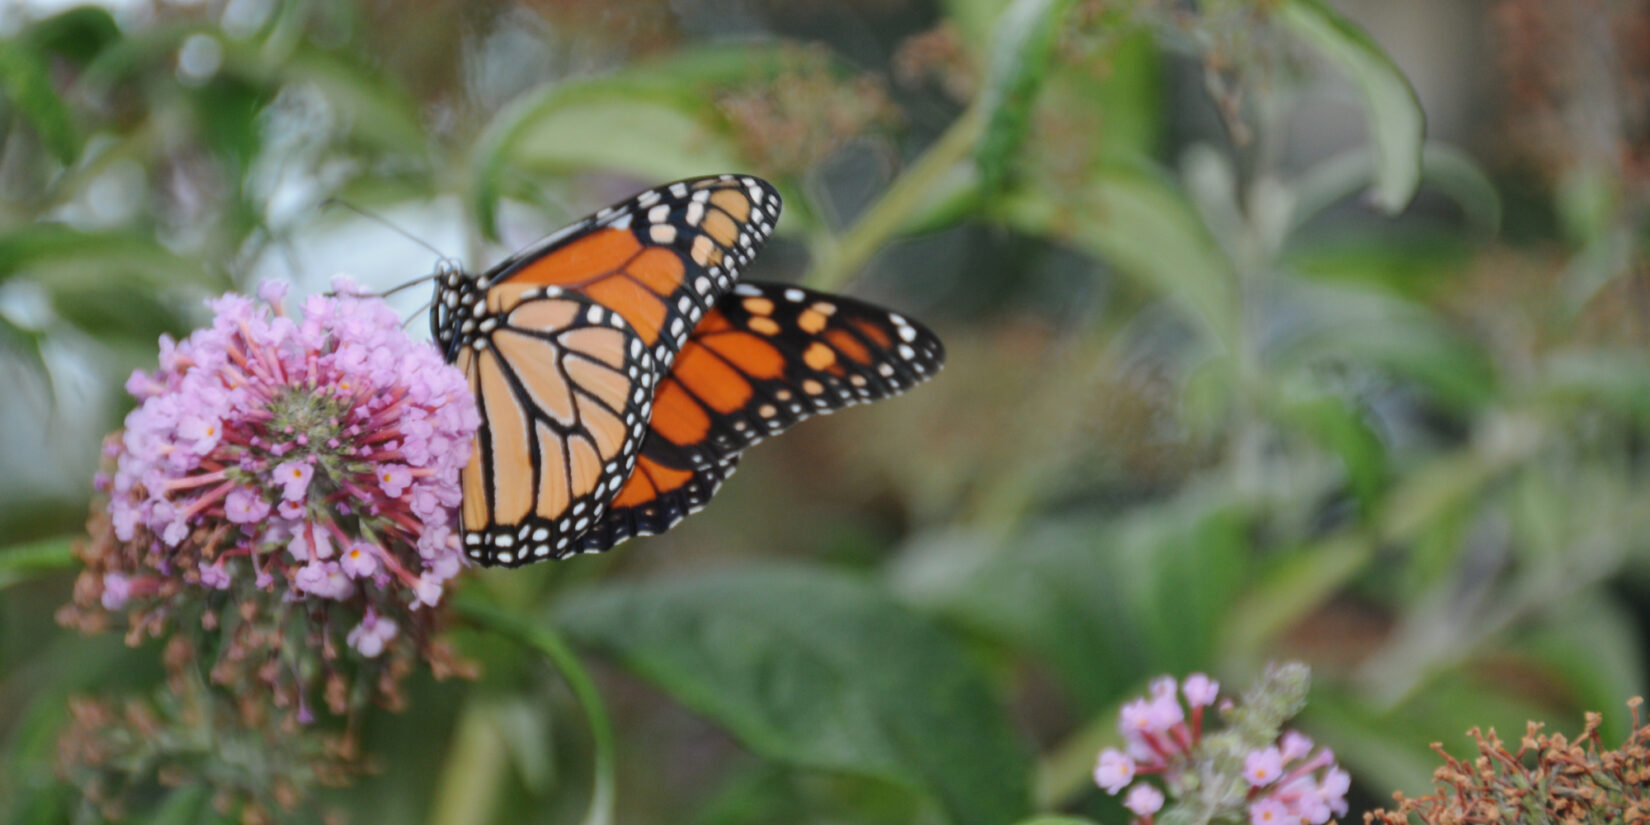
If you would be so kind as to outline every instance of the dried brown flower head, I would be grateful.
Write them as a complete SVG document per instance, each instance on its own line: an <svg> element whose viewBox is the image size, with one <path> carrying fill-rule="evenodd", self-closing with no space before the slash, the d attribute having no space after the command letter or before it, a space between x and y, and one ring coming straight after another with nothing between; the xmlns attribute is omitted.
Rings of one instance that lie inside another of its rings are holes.
<svg viewBox="0 0 1650 825"><path fill-rule="evenodd" d="M1492 728L1487 734L1475 727L1469 733L1477 743L1478 756L1468 761L1448 755L1439 742L1432 747L1446 762L1433 773L1437 793L1413 799L1394 793L1398 808L1365 813L1365 825L1407 825L1414 821L1430 825L1467 825L1471 823L1562 823L1566 825L1596 825L1650 822L1650 724L1641 725L1638 714L1642 699L1637 696L1628 702L1634 718L1634 730L1618 749L1607 749L1598 732L1603 716L1589 711L1584 728L1572 742L1561 734L1543 734L1543 723L1530 722L1516 752L1510 751Z"/></svg>

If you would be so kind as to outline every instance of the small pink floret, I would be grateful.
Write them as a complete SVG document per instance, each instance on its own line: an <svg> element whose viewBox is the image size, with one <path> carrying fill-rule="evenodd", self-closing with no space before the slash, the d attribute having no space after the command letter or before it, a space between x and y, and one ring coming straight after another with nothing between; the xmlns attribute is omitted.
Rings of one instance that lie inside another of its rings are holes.
<svg viewBox="0 0 1650 825"><path fill-rule="evenodd" d="M1115 749L1107 748L1100 753L1094 773L1094 778L1097 785L1106 790L1108 794L1117 795L1135 776L1135 765L1132 759Z"/></svg>
<svg viewBox="0 0 1650 825"><path fill-rule="evenodd" d="M1194 708L1206 707L1213 704L1218 696L1219 688L1219 683L1211 679L1203 673L1195 673L1188 676L1183 682L1183 692L1189 705Z"/></svg>
<svg viewBox="0 0 1650 825"><path fill-rule="evenodd" d="M381 551L374 545L368 542L355 542L343 556L341 563L343 571L348 575L354 578L368 578L378 571L379 567L378 555Z"/></svg>
<svg viewBox="0 0 1650 825"><path fill-rule="evenodd" d="M1298 816L1292 815L1287 806L1275 799L1268 797L1252 803L1249 807L1250 825L1296 825L1299 821Z"/></svg>
<svg viewBox="0 0 1650 825"><path fill-rule="evenodd" d="M102 583L103 587L101 602L104 608L110 610L117 610L124 606L131 596L131 583L127 576L112 572L104 575Z"/></svg>
<svg viewBox="0 0 1650 825"><path fill-rule="evenodd" d="M228 589L231 584L230 572L221 565L202 562L199 568L200 580L203 586L218 590Z"/></svg>
<svg viewBox="0 0 1650 825"><path fill-rule="evenodd" d="M1313 741L1308 737L1296 731L1291 730L1284 733L1280 740L1280 752L1284 761L1289 762L1305 758L1311 751L1313 747Z"/></svg>
<svg viewBox="0 0 1650 825"><path fill-rule="evenodd" d="M273 482L283 487L283 499L289 502L301 502L307 497L309 485L314 473L314 468L302 460L291 460L276 466L273 471Z"/></svg>
<svg viewBox="0 0 1650 825"><path fill-rule="evenodd" d="M1277 781L1282 773L1282 757L1278 747L1269 747L1265 749L1250 752L1245 759L1243 775L1252 787L1264 787Z"/></svg>
<svg viewBox="0 0 1650 825"><path fill-rule="evenodd" d="M1125 797L1124 806L1133 813L1141 817L1151 816L1162 808L1165 800L1164 796L1161 791L1149 784L1142 782L1133 786Z"/></svg>

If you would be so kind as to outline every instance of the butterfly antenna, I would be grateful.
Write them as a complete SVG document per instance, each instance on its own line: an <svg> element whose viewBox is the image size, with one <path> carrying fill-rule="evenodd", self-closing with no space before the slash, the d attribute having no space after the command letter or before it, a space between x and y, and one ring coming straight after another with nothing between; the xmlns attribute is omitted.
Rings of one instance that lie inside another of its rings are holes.
<svg viewBox="0 0 1650 825"><path fill-rule="evenodd" d="M356 206L349 202L335 196L326 199L322 204L322 209L335 205L343 207L363 217L373 221L391 230L431 252L438 258L444 260L448 258L442 251L381 216Z"/></svg>
<svg viewBox="0 0 1650 825"><path fill-rule="evenodd" d="M427 302L407 317L400 326L404 329L415 320L421 317L433 307L435 303L435 299L433 298Z"/></svg>

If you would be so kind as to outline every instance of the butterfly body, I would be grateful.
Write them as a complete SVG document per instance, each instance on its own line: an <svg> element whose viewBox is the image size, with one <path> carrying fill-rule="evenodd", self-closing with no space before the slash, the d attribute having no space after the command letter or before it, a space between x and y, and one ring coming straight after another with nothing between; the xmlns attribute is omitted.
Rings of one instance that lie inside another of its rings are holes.
<svg viewBox="0 0 1650 825"><path fill-rule="evenodd" d="M738 281L740 272L772 232L781 203L769 184L749 176L724 175L669 183L594 214L475 276L448 265L438 272L430 326L448 361L465 370L483 419L463 476L462 537L466 554L482 564L512 566L606 549L633 536L661 533L705 505L736 467L742 450L812 415L893 395L935 374L944 354L934 334L897 314L847 298L785 285Z"/></svg>

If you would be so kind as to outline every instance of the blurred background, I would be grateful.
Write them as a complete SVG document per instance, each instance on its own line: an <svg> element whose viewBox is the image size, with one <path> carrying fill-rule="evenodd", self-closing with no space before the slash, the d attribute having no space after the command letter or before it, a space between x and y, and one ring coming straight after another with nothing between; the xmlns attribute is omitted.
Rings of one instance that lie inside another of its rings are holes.
<svg viewBox="0 0 1650 825"><path fill-rule="evenodd" d="M787 200L778 235L747 275L848 292L926 321L947 343L946 371L906 397L815 421L752 451L710 508L674 530L596 558L472 576L470 593L564 633L593 669L618 729L617 821L628 823L1010 823L1043 810L1127 818L1088 778L1098 748L1115 742L1116 709L1157 674L1203 670L1238 688L1276 658L1309 662L1316 678L1300 727L1331 748L1354 777L1354 812L1430 787L1434 740L1463 755L1473 724L1518 736L1529 718L1574 732L1585 710L1602 711L1612 744L1631 727L1624 701L1645 690L1650 540L1650 6L1609 0L1012 0L465 0L10 2L0 18L0 546L54 547L82 530L101 438L130 408L124 377L205 318L202 298L277 277L318 292L340 271L376 289L431 271L435 253L328 200L343 197L475 269L634 190L688 175L740 170L774 181ZM415 679L407 709L364 719L368 774L320 798L349 822L576 822L589 802L591 734L555 671L507 644L459 629L456 637L485 672L475 683ZM74 572L0 569L0 822L96 821L57 776L66 695L148 690L159 682L158 652L56 627ZM132 803L138 821L216 821L200 797L158 787ZM396 305L411 316L428 296L415 289Z"/></svg>

